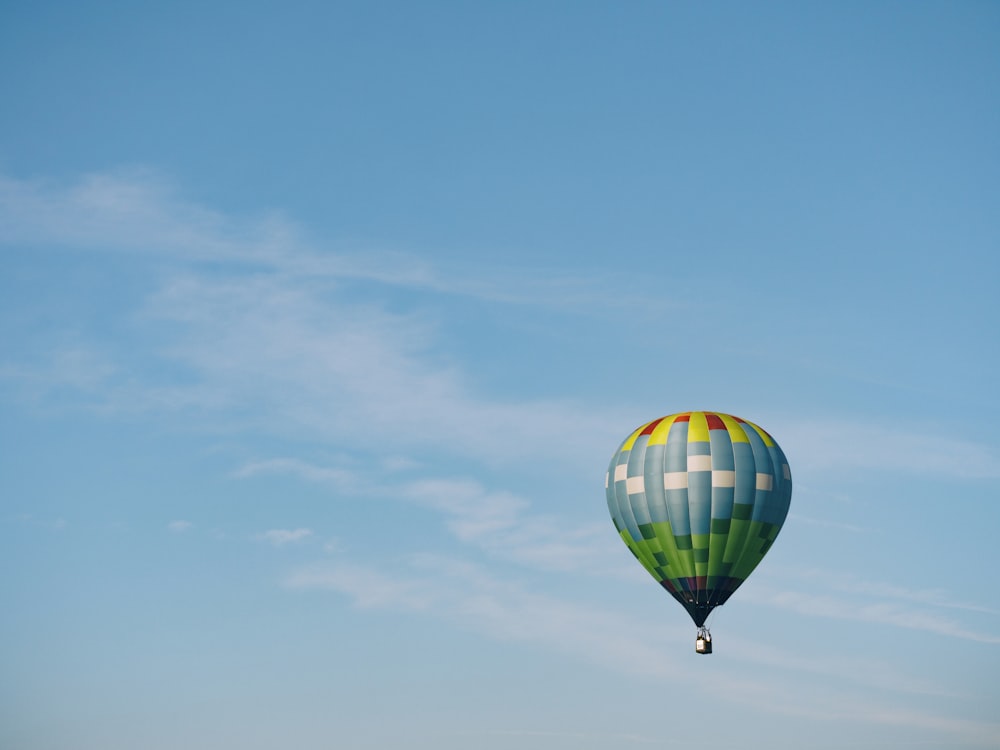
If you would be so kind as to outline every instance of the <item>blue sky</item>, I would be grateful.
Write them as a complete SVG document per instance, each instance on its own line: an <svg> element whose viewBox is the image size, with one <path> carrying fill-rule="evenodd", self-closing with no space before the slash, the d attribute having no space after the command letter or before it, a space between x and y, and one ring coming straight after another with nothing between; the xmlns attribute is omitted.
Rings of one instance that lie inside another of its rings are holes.
<svg viewBox="0 0 1000 750"><path fill-rule="evenodd" d="M998 362L1000 247L1000 8L992 3L236 3L5 3L0 12L0 587L0 745L18 750L224 748L610 748L687 745L715 748L998 748L1000 664ZM604 470L621 440L648 419L693 408L731 412L769 429L787 454L795 481L790 517L764 564L712 621L716 654L696 656L689 618L638 566L614 532L604 500Z"/></svg>

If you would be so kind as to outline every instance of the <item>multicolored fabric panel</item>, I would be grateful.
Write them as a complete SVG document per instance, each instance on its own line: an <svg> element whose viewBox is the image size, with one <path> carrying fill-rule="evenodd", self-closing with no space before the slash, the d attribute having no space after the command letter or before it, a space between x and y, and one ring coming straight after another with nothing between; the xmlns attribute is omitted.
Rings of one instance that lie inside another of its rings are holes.
<svg viewBox="0 0 1000 750"><path fill-rule="evenodd" d="M684 606L700 628L713 608L724 603L761 561L777 535L788 513L792 488L790 470L784 454L770 435L758 426L737 417L714 412L695 411L666 416L641 426L626 439L612 458L606 480L607 503L616 528L629 549L652 576Z"/></svg>

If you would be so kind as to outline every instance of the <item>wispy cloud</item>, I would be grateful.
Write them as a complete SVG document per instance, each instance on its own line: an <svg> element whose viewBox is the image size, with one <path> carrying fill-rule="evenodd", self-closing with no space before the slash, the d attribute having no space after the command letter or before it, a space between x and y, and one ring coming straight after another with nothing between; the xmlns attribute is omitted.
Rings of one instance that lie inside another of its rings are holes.
<svg viewBox="0 0 1000 750"><path fill-rule="evenodd" d="M527 502L511 493L502 491L487 492L477 481L456 479L427 479L411 482L402 487L403 496L411 501L444 514L448 517L448 527L463 541L479 540L493 536L509 529L519 522L521 512L528 506Z"/></svg>
<svg viewBox="0 0 1000 750"><path fill-rule="evenodd" d="M955 600L939 589L915 589L817 570L791 571L778 571L787 579L808 585L807 589L779 588L756 582L752 602L779 607L805 616L862 622L926 632L989 644L1000 644L1000 635L973 629L954 617L944 614L941 610L957 610L994 615L998 614L995 610L981 605Z"/></svg>
<svg viewBox="0 0 1000 750"><path fill-rule="evenodd" d="M531 511L531 504L525 499L504 491L488 491L478 482L467 479L435 479L415 481L402 486L395 492L398 496L444 514L448 528L463 542L474 543L489 553L536 569L614 574L620 569L617 561L627 557L615 535L610 532L610 524L581 524L576 520Z"/></svg>
<svg viewBox="0 0 1000 750"><path fill-rule="evenodd" d="M628 296L610 289L607 275L599 281L565 272L527 275L495 268L486 273L462 273L457 263L444 271L410 254L372 247L320 252L304 238L304 233L277 211L260 218L232 217L183 199L164 178L148 168L88 174L75 182L17 179L0 175L0 243L52 244L96 250L159 255L177 260L229 262L248 268L264 269L299 278L366 281L502 303L574 308L582 312L597 306L615 307L623 297L634 303L638 292L632 287ZM649 310L666 305L661 294L642 301Z"/></svg>
<svg viewBox="0 0 1000 750"><path fill-rule="evenodd" d="M502 641L538 643L569 656L641 679L687 685L687 689L711 691L716 701L729 701L752 706L771 714L801 716L827 721L856 721L897 726L919 726L975 741L1000 737L1000 725L946 717L895 708L890 699L859 699L851 692L819 687L803 692L784 687L774 676L775 667L841 679L893 692L943 695L931 682L898 673L886 665L852 664L797 657L734 637L728 658L753 664L766 663L770 668L763 674L754 669L754 677L742 677L740 671L729 669L725 680L672 657L666 644L682 642L691 632L672 627L653 626L610 611L532 591L520 583L499 579L465 561L425 554L406 560L407 575L389 574L372 567L336 561L302 567L285 577L284 586L297 591L327 590L349 597L357 607L435 617Z"/></svg>
<svg viewBox="0 0 1000 750"><path fill-rule="evenodd" d="M788 456L794 470L819 471L860 469L921 475L933 474L969 479L1000 477L1000 457L992 447L948 435L941 430L926 424L886 424L863 419L825 418L790 419L778 417L769 423L769 428L783 446L795 446Z"/></svg>
<svg viewBox="0 0 1000 750"><path fill-rule="evenodd" d="M789 513L788 517L788 521L796 522L818 527L834 529L856 533L870 533L872 530L860 526L826 519L813 518L796 513Z"/></svg>
<svg viewBox="0 0 1000 750"><path fill-rule="evenodd" d="M932 589L920 589L892 584L880 581L861 579L853 575L819 569L778 570L784 577L801 580L826 589L866 597L929 605L939 608L972 611L1000 615L997 610L968 602L958 601L946 591L938 588Z"/></svg>
<svg viewBox="0 0 1000 750"><path fill-rule="evenodd" d="M48 361L36 366L21 364L6 364L0 367L0 376L8 378L37 382L40 387L61 386L87 391L103 386L116 372L118 368L111 360L94 349L77 344L50 351Z"/></svg>
<svg viewBox="0 0 1000 750"><path fill-rule="evenodd" d="M420 313L393 313L367 303L355 303L281 277L256 277L225 280L188 276L175 279L149 302L147 316L180 324L179 334L162 353L196 374L199 382L226 396L229 411L253 403L255 412L277 425L318 436L350 439L354 445L376 446L396 452L431 448L453 454L474 456L485 464L501 464L546 452L553 459L576 462L603 450L621 423L612 413L593 410L575 403L538 399L505 401L475 393L462 369L440 357L434 326Z"/></svg>
<svg viewBox="0 0 1000 750"><path fill-rule="evenodd" d="M343 468L319 466L300 459L290 458L275 458L245 463L233 473L234 477L243 479L268 474L292 474L308 481L325 483L340 487L347 486L353 486L358 482L354 473Z"/></svg>
<svg viewBox="0 0 1000 750"><path fill-rule="evenodd" d="M971 630L955 619L891 602L859 603L856 599L851 599L789 591L771 591L759 588L755 591L758 602L765 602L804 615L872 623L923 631L985 643L1000 644L1000 636Z"/></svg>
<svg viewBox="0 0 1000 750"><path fill-rule="evenodd" d="M193 526L192 522L185 520L175 520L167 523L167 529L172 532L177 533L185 532Z"/></svg>
<svg viewBox="0 0 1000 750"><path fill-rule="evenodd" d="M65 529L69 526L69 521L61 516L54 519L41 519L29 513L22 512L7 518L19 524L57 531L61 531Z"/></svg>
<svg viewBox="0 0 1000 750"><path fill-rule="evenodd" d="M503 398L481 393L461 364L444 352L436 319L424 308L388 309L371 288L403 288L435 295L454 295L491 303L555 306L580 312L609 308L623 295L608 287L608 280L566 279L565 275L477 269L476 274L435 267L416 257L369 248L316 248L294 224L276 213L259 218L229 216L187 201L154 173L137 170L89 175L71 184L0 177L0 243L23 245L56 244L95 252L148 253L174 262L135 322L143 328L142 347L108 351L79 342L30 361L0 362L0 375L39 390L71 387L100 409L178 411L246 426L251 404L255 429L342 438L403 453L424 447L471 457L493 466L545 454L554 460L590 465L621 437L622 424L632 424L622 408L547 398ZM793 446L793 470L863 469L932 473L963 478L1000 477L1000 457L988 446L911 429L841 420L799 419L768 422L785 446ZM168 369L184 377L165 380L160 373ZM363 282L366 294L358 294L353 282Z"/></svg>
<svg viewBox="0 0 1000 750"><path fill-rule="evenodd" d="M397 611L427 611L442 598L441 588L432 582L386 575L371 568L352 564L314 565L298 569L285 579L284 586L293 589L317 589L335 591L350 597L356 606L363 608L385 608Z"/></svg>
<svg viewBox="0 0 1000 750"><path fill-rule="evenodd" d="M498 465L547 452L552 459L577 464L602 453L621 423L612 415L569 402L538 399L507 401L477 394L458 365L440 362L433 326L419 314L391 313L366 303L351 303L281 277L250 277L224 280L188 275L171 279L148 302L142 316L149 326L170 322L172 334L145 351L128 349L102 359L60 356L32 364L6 363L2 373L32 389L39 396L54 395L56 389L74 389L82 401L94 408L124 412L162 411L196 415L202 423L228 424L264 432L348 440L357 447L399 453L430 450L475 457L484 463ZM165 369L182 376L164 382Z"/></svg>
<svg viewBox="0 0 1000 750"><path fill-rule="evenodd" d="M448 530L460 541L478 548L493 556L539 570L589 572L597 574L635 578L644 575L636 567L611 529L610 522L583 524L576 520L537 512L529 499L505 490L490 489L472 478L443 477L421 478L403 482L393 481L392 475L368 474L363 481L355 471L335 466L323 466L296 459L280 458L251 462L234 471L234 477L244 479L267 473L289 474L304 480L326 484L336 492L393 502L406 502L439 514Z"/></svg>
<svg viewBox="0 0 1000 750"><path fill-rule="evenodd" d="M663 739L655 739L632 733L605 733L530 730L498 730L489 734L515 739L520 738L533 738L570 740L576 743L597 743L601 745L628 743L629 744L662 744Z"/></svg>
<svg viewBox="0 0 1000 750"><path fill-rule="evenodd" d="M501 464L547 451L556 460L579 462L614 440L621 422L613 413L562 400L532 398L512 400L479 394L460 365L441 351L436 321L423 310L389 311L368 294L360 298L333 284L335 279L288 271L288 256L305 252L294 246L276 257L266 271L248 272L225 252L218 257L234 265L224 277L189 266L166 277L137 314L134 325L151 335L139 337L138 346L89 345L85 342L26 361L2 363L0 374L43 397L63 388L73 390L88 407L125 412L171 411L269 432L351 440L352 444L399 452L414 448L474 456L488 464ZM208 253L221 243L198 240ZM256 249L241 258L261 256Z"/></svg>
<svg viewBox="0 0 1000 750"><path fill-rule="evenodd" d="M307 528L298 528L293 530L279 529L274 529L263 532L254 538L272 544L273 546L280 547L304 541L313 535L313 531Z"/></svg>
<svg viewBox="0 0 1000 750"><path fill-rule="evenodd" d="M388 575L370 567L339 563L319 564L298 569L285 579L285 586L294 589L326 589L349 596L359 607L429 613L502 640L542 642L566 652L585 656L589 660L638 674L652 674L665 677L672 672L669 656L647 644L660 641L654 628L645 628L621 616L527 590L517 583L496 578L477 566L464 561L433 555L417 555L406 561L410 576Z"/></svg>
<svg viewBox="0 0 1000 750"><path fill-rule="evenodd" d="M223 215L181 199L164 180L150 170L133 169L114 173L94 173L72 183L18 180L0 175L0 242L27 245L56 244L97 250L161 255L190 260L232 260L246 263L274 258L294 239L290 225L275 215L256 221L234 221Z"/></svg>
<svg viewBox="0 0 1000 750"><path fill-rule="evenodd" d="M863 658L840 655L832 657L822 653L807 653L757 641L749 641L736 632L726 632L724 641L727 657L761 665L770 670L786 670L805 673L824 678L835 678L845 683L853 683L897 693L955 697L955 693L943 688L939 680L901 671L888 662L876 659L867 654Z"/></svg>

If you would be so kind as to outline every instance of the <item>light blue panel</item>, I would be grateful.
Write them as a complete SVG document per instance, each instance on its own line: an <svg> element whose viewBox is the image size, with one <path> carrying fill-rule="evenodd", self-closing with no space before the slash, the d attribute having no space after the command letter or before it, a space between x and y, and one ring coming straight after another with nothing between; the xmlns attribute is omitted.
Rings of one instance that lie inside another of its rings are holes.
<svg viewBox="0 0 1000 750"><path fill-rule="evenodd" d="M791 479L785 479L783 466L787 464L787 460L780 448L775 445L768 449L775 472L774 488L768 500L766 510L762 519L768 522L780 525L784 522L789 509L791 494Z"/></svg>
<svg viewBox="0 0 1000 750"><path fill-rule="evenodd" d="M688 472L688 507L690 516L691 534L708 534L710 529L712 502L711 471L706 471Z"/></svg>
<svg viewBox="0 0 1000 750"><path fill-rule="evenodd" d="M715 470L734 470L735 466L734 464L733 445L728 431L722 430L710 430L710 451L712 458L712 468Z"/></svg>
<svg viewBox="0 0 1000 750"><path fill-rule="evenodd" d="M741 513L741 517L752 517L753 509L757 494L756 485L756 477L757 469L752 445L744 442L733 442L733 448L735 475L735 486L733 492L734 508L738 505L746 516ZM742 524L735 531L731 529L727 538L723 557L736 564L742 555L747 543L748 533L747 527Z"/></svg>
<svg viewBox="0 0 1000 750"><path fill-rule="evenodd" d="M663 479L665 451L665 446L661 444L653 445L647 445L645 452L644 475L646 500L650 519L653 523L662 522L669 522L669 517Z"/></svg>
<svg viewBox="0 0 1000 750"><path fill-rule="evenodd" d="M627 494L627 484L624 479L619 481L614 481L609 485L608 496L609 509L621 528L627 530L633 539L637 540L642 538L632 513ZM617 454L611 470L613 479L615 466L628 463L631 451Z"/></svg>
<svg viewBox="0 0 1000 750"><path fill-rule="evenodd" d="M687 472L687 439L689 422L674 422L669 429L667 441L664 452L664 471L668 473ZM674 536L682 536L691 533L689 509L688 504L688 492L686 488L665 490L665 494L669 520Z"/></svg>
<svg viewBox="0 0 1000 750"><path fill-rule="evenodd" d="M626 488L626 482L623 480L615 483L615 492L618 505L621 511L621 522L623 526L629 533L634 541L642 538L630 506Z"/></svg>
<svg viewBox="0 0 1000 750"><path fill-rule="evenodd" d="M627 477L644 477L646 447L649 439L649 435L642 435L637 438L632 447L628 463ZM646 497L644 492L629 494L628 499L634 521L637 525L650 524L650 517Z"/></svg>
<svg viewBox="0 0 1000 750"><path fill-rule="evenodd" d="M688 489L673 489L665 491L668 515L672 531L675 536L683 536L691 533L688 493Z"/></svg>
<svg viewBox="0 0 1000 750"><path fill-rule="evenodd" d="M772 488L776 480L774 468L770 453L762 439L754 429L747 425L742 425L752 447L756 469L755 473L763 473L772 475ZM763 521L772 491L757 489L755 493L754 509L750 520Z"/></svg>
<svg viewBox="0 0 1000 750"><path fill-rule="evenodd" d="M710 530L712 491L711 484L711 471L692 471L688 470L688 504L692 534L708 534ZM707 441L696 441L687 443L687 450L688 456L711 456L711 443Z"/></svg>
<svg viewBox="0 0 1000 750"><path fill-rule="evenodd" d="M608 467L606 493L606 499L610 516L611 516L617 528L622 526L617 501L614 490L614 472L620 453L615 453Z"/></svg>
<svg viewBox="0 0 1000 750"><path fill-rule="evenodd" d="M753 449L748 443L733 443L734 463L736 478L734 496L734 503L745 504L753 504L756 492L756 464L754 460Z"/></svg>
<svg viewBox="0 0 1000 750"><path fill-rule="evenodd" d="M706 441L697 441L687 443L687 456L704 455L711 455L711 443Z"/></svg>
<svg viewBox="0 0 1000 750"><path fill-rule="evenodd" d="M689 422L675 422L671 425L668 435L668 439L665 447L664 468L665 472L687 472L687 438Z"/></svg>
<svg viewBox="0 0 1000 750"><path fill-rule="evenodd" d="M717 519L731 519L734 499L734 488L730 487L712 487L711 494L711 517Z"/></svg>
<svg viewBox="0 0 1000 750"><path fill-rule="evenodd" d="M723 470L734 471L734 460L733 445L727 430L709 430L712 465L712 470ZM732 517L732 509L734 494L733 487L712 487L711 517L718 519L728 519Z"/></svg>
<svg viewBox="0 0 1000 750"><path fill-rule="evenodd" d="M624 528L624 521L619 506L614 479L615 475L615 469L620 462L627 461L627 454L623 456L622 452L617 452L612 458L608 470L608 475L606 492L606 496L609 512L617 528Z"/></svg>

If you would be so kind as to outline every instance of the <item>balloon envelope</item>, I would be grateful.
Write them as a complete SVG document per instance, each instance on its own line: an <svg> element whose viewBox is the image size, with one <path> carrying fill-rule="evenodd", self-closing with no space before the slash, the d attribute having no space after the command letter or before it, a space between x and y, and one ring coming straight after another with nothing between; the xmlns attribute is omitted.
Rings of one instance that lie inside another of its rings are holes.
<svg viewBox="0 0 1000 750"><path fill-rule="evenodd" d="M630 434L612 458L606 480L608 508L621 538L643 566L685 608L699 628L713 608L724 603L758 565L774 541L788 513L792 487L789 465L782 451L770 435L755 424L733 416L716 412L695 411L666 416L643 425Z"/></svg>

